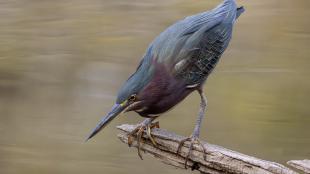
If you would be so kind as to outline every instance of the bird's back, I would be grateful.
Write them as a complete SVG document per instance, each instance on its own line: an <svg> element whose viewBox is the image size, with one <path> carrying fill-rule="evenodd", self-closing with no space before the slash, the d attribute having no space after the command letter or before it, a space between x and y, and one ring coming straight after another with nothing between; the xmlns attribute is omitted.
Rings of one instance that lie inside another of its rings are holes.
<svg viewBox="0 0 310 174"><path fill-rule="evenodd" d="M237 6L234 0L225 0L222 4L210 11L188 17L176 23L168 28L155 39L151 44L153 56L158 62L165 64L175 77L183 79L190 85L203 82L213 69L218 61L220 57L227 47L231 37L233 25L236 19L239 15Z"/></svg>

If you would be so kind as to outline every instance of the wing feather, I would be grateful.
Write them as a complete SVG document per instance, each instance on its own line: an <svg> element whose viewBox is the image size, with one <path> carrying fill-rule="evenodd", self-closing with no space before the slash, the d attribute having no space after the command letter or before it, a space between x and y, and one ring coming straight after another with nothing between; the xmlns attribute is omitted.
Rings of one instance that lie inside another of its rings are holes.
<svg viewBox="0 0 310 174"><path fill-rule="evenodd" d="M209 56L214 55L221 55L225 47L226 42L229 42L231 31L232 30L219 27L224 23L233 23L236 17L236 11L237 7L234 0L224 0L224 2L217 7L210 11L187 17L169 27L157 37L155 39L150 45L147 53L144 57L138 69L140 69L143 64L151 64L152 61L165 64L169 70L171 68L173 75L181 77L188 72L194 61L197 56L203 57L202 55L206 54L204 60L214 60ZM184 77L188 82L190 84L194 83L200 79L198 78L194 78L194 75L186 75L192 77ZM202 76L205 71L200 72L197 70L191 69L193 72L198 73ZM219 42L217 48L210 47L217 41ZM219 46L221 42L222 46ZM207 67L212 65L206 65ZM199 76L195 74L195 76Z"/></svg>

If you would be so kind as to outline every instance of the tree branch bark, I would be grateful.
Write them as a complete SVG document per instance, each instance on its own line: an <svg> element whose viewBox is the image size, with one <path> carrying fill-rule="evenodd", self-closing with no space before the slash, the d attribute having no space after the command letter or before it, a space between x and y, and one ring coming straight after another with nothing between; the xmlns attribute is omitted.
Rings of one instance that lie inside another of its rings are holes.
<svg viewBox="0 0 310 174"><path fill-rule="evenodd" d="M205 161L203 157L204 152L202 148L199 146L194 145L193 152L188 161L189 168L193 167L202 173L221 174L219 173L244 174L262 174L296 174L296 172L280 164L273 162L263 160L243 154L218 146L214 145L204 142L202 142L205 148L207 149L206 154L207 159ZM143 135L141 146L141 150L148 153L152 155L156 158L167 164L180 168L184 169L185 159L190 144L186 142L181 150L180 154L176 154L179 142L186 137L172 133L162 129L152 129L152 134L158 145L157 147L154 147L151 141L147 137L146 135ZM137 125L129 125L125 124L117 127L121 131L118 136L121 141L128 144L128 139L127 134L133 130ZM138 147L135 140L132 145L134 147Z"/></svg>

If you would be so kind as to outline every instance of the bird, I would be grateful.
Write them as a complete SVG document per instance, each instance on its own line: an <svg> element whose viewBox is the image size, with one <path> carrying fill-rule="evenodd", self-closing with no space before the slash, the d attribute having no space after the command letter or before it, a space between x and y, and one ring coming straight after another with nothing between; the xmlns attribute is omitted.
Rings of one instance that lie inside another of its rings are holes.
<svg viewBox="0 0 310 174"><path fill-rule="evenodd" d="M201 101L197 119L193 133L188 137L183 139L179 144L177 154L187 140L191 144L186 159L185 168L194 144L201 144L199 139L201 124L206 112L207 104L207 99L204 93L204 86L208 77L219 61L222 55L228 46L232 36L233 28L237 19L245 10L243 6L238 7L235 0L223 0L221 4L211 10L187 17L174 23L153 40L148 47L136 70L121 87L117 95L116 101L110 112L105 116L101 120L88 137L86 141L93 137L117 116L123 112L133 111L145 118L132 132L128 134L128 144L131 144L134 138L137 137L138 149L138 154L142 160L140 149L140 143L143 133L146 132L149 139L156 145L158 145L151 134L151 129L159 126L158 122L153 121L179 103L194 91L198 91Z"/></svg>

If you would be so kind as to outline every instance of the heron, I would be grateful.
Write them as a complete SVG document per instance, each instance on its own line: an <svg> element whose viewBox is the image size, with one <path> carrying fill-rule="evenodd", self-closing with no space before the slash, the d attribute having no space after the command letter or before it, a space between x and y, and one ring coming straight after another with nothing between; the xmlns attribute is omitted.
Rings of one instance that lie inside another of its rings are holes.
<svg viewBox="0 0 310 174"><path fill-rule="evenodd" d="M180 142L178 148L177 154L187 140L190 144L189 149L186 159L185 167L194 145L197 144L202 146L199 139L201 124L206 112L207 104L207 100L203 88L209 75L218 63L220 58L228 46L232 36L233 29L235 22L244 11L244 7L238 7L235 0L224 0L221 4L211 10L187 17L173 24L160 34L151 42L146 51L136 70L128 79L119 90L115 103L110 112L105 116L102 119L88 137L87 140L93 137L117 116L123 112L133 111L146 118L128 135L128 143L130 146L136 137L138 145L138 154L142 160L142 157L140 152L141 138L144 132L156 147L157 144L151 133L151 129L155 127L159 127L158 122L154 122L158 117L179 103L195 90L200 94L200 106L196 123L192 134Z"/></svg>

